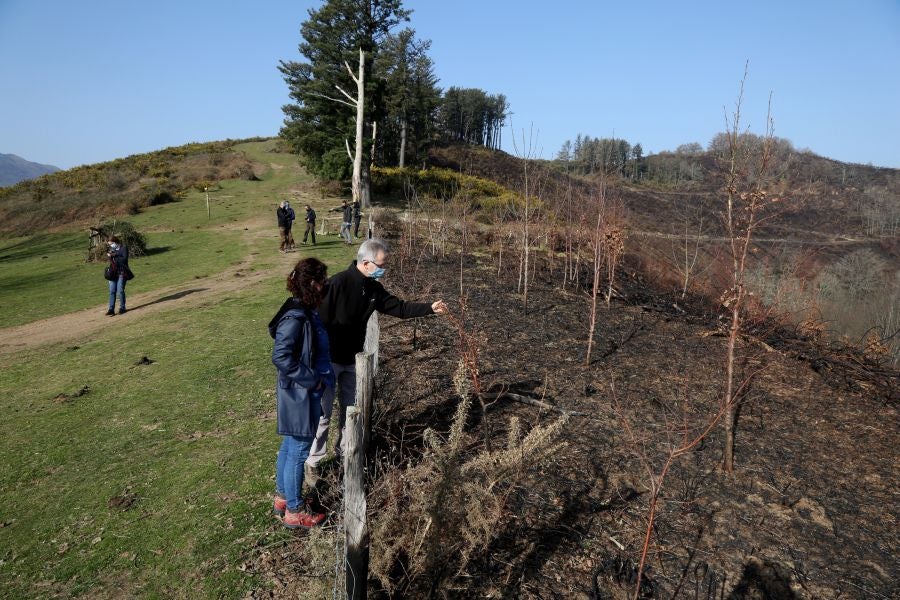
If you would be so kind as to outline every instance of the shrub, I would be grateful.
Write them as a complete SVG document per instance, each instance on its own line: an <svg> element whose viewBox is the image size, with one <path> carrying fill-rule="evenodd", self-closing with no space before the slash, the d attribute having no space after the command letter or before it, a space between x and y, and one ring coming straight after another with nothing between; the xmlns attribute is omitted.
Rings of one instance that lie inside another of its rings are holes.
<svg viewBox="0 0 900 600"><path fill-rule="evenodd" d="M128 249L130 257L139 257L147 254L147 244L146 237L135 229L128 221L114 220L103 224L98 229L100 233L100 243L89 250L88 261L102 261L106 260L106 241L114 235L118 237Z"/></svg>

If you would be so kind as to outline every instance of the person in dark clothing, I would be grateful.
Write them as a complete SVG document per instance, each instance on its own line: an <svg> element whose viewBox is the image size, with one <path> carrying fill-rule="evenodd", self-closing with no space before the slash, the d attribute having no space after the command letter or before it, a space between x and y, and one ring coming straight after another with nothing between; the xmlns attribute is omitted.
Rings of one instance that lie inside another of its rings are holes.
<svg viewBox="0 0 900 600"><path fill-rule="evenodd" d="M355 405L356 378L355 367L355 355L363 350L368 320L374 311L403 319L447 313L447 306L441 299L431 303L406 302L389 293L378 280L384 275L389 251L386 243L374 237L362 243L355 259L346 270L331 277L327 284L319 311L328 333L332 365L340 395L338 450L344 425L346 407ZM336 389L332 386L325 391L322 398L322 414L307 464L314 469L326 454L328 433Z"/></svg>
<svg viewBox="0 0 900 600"><path fill-rule="evenodd" d="M296 219L296 215L288 200L284 202L287 218L288 225L287 230L287 245L286 249L291 251L295 250L295 243L292 232L293 223Z"/></svg>
<svg viewBox="0 0 900 600"><path fill-rule="evenodd" d="M342 222L339 234L347 245L351 245L352 243L350 229L352 221L353 209L351 205L346 200L342 202L341 207L330 209L334 212L342 212Z"/></svg>
<svg viewBox="0 0 900 600"><path fill-rule="evenodd" d="M303 239L303 244L306 244L308 235L311 235L311 241L313 245L316 245L316 237L315 230L316 214L310 205L306 204L306 214L305 218L306 226Z"/></svg>
<svg viewBox="0 0 900 600"><path fill-rule="evenodd" d="M321 412L321 398L326 389L334 386L334 374L331 367L328 336L316 308L321 300L326 278L326 266L316 258L307 258L298 262L287 278L287 289L291 294L270 322L268 328L274 340L272 362L277 370L276 398L277 406L277 433L283 438L276 462L276 488L273 511L287 528L310 528L320 524L326 515L312 510L313 502L302 499L305 462L316 432Z"/></svg>
<svg viewBox="0 0 900 600"><path fill-rule="evenodd" d="M354 228L353 236L356 238L359 238L359 228L361 220L361 209L360 202L357 200L352 203L352 213Z"/></svg>
<svg viewBox="0 0 900 600"><path fill-rule="evenodd" d="M276 215L277 219L280 236L280 245L279 250L283 253L285 252L289 241L290 222L286 208L286 204L283 200L276 211Z"/></svg>
<svg viewBox="0 0 900 600"><path fill-rule="evenodd" d="M110 260L110 266L113 273L113 279L108 280L109 296L109 301L108 310L105 314L109 317L115 315L115 307L117 294L119 298L119 315L123 314L127 312L125 286L129 277L130 271L128 263L128 249L117 236L113 235L107 242L108 250L107 255Z"/></svg>

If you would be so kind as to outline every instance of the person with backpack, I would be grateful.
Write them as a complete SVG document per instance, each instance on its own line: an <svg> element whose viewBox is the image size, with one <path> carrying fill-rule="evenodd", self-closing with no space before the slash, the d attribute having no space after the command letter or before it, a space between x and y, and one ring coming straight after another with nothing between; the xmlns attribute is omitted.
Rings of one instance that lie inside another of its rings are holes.
<svg viewBox="0 0 900 600"><path fill-rule="evenodd" d="M125 286L127 281L134 277L128 264L128 249L117 236L112 235L107 242L109 263L104 274L108 282L109 294L109 303L106 315L111 316L116 314L115 310L116 298L119 297L119 315L127 313Z"/></svg>
<svg viewBox="0 0 900 600"><path fill-rule="evenodd" d="M272 361L277 371L276 396L277 433L283 438L277 457L273 511L286 528L311 528L324 522L325 514L315 510L313 501L302 497L304 466L316 433L322 410L321 400L325 390L334 386L335 376L331 366L328 335L317 310L324 292L327 270L326 265L317 259L309 257L298 262L287 278L287 289L291 294L268 325L269 334L274 338Z"/></svg>
<svg viewBox="0 0 900 600"><path fill-rule="evenodd" d="M306 223L306 228L304 233L303 242L304 246L307 242L307 238L310 234L312 245L316 245L316 236L315 231L316 213L308 203L305 207L306 211L305 221Z"/></svg>

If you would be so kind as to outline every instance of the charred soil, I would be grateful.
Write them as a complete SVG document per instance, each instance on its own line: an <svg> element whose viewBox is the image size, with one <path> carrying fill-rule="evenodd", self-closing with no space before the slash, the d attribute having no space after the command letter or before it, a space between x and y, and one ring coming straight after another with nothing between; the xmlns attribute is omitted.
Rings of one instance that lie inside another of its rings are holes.
<svg viewBox="0 0 900 600"><path fill-rule="evenodd" d="M524 311L513 273L500 271L488 256L466 259L461 283L467 299L466 327L481 338L480 375L485 389L495 392L484 416L475 402L468 426L482 445L481 431L488 431L493 444L503 446L510 416L516 415L526 430L556 418L559 411L516 402L517 397L532 398L563 410L576 411L551 457L506 489L494 539L461 570L452 564L436 579L405 579L403 557L398 558L396 587L390 595L377 580L370 581L370 594L387 597L631 598L647 515L649 479L645 463L657 469L660 454L686 414L698 419L714 410L722 394L725 346L714 311L672 307L633 278L624 282L621 297L599 314L592 363L584 365L590 296L580 289L560 290L555 273L539 270ZM816 352L811 344L797 338L778 347L747 337L741 347L742 376L752 378L741 403L737 424L736 471L729 476L720 469L722 437L718 426L696 450L675 464L664 483L641 594L645 598L898 598L900 500L898 492L896 372L887 372L885 386L875 386L851 372L830 376L808 359ZM442 317L408 321L383 320L371 466L372 489L386 472L407 468L421 457L425 428L447 431L458 401L451 381L459 358L456 330ZM387 288L407 299L443 297L459 313L460 269L457 260L424 261L418 273L393 271ZM280 590L303 591L308 576L293 575L285 556L303 553L304 538L299 538L279 556L267 552L257 565ZM338 472L324 476L323 506L340 506ZM377 521L387 499L374 493L368 502L372 520ZM622 423L627 421L640 436L628 437Z"/></svg>

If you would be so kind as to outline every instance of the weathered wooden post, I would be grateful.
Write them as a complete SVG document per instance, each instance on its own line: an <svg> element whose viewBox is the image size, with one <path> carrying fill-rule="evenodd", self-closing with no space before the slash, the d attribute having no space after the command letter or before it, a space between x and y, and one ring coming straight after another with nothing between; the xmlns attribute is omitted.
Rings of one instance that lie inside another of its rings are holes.
<svg viewBox="0 0 900 600"><path fill-rule="evenodd" d="M364 346L364 352L372 355L372 377L377 374L378 368L379 342L380 333L378 312L374 312L368 320L366 335Z"/></svg>
<svg viewBox="0 0 900 600"><path fill-rule="evenodd" d="M370 422L373 385L372 355L364 352L356 354L356 406L348 407L346 417L346 429L347 437L344 458L344 505L346 584L347 598L351 600L366 599L369 555L369 538L367 524L367 506L365 488L365 468Z"/></svg>

